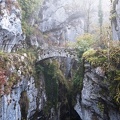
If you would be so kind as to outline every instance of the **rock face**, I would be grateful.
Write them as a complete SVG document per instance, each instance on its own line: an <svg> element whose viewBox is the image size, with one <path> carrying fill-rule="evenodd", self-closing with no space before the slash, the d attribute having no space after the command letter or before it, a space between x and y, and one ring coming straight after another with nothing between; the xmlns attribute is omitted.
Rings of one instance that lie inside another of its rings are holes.
<svg viewBox="0 0 120 120"><path fill-rule="evenodd" d="M40 31L44 33L45 35L49 36L51 41L56 42L56 45L64 45L66 40L75 41L75 38L79 35L84 33L84 16L82 12L81 11L82 1L81 4L78 0L72 1L74 0L65 0L67 1L61 0L45 0L42 7L40 12L39 17L41 21L40 20L39 27Z"/></svg>
<svg viewBox="0 0 120 120"><path fill-rule="evenodd" d="M15 53L13 56L13 54L9 54L6 59L7 59L11 60L6 63L4 60L4 56L1 55L0 58L0 73L2 70L1 63L3 60L3 63L2 64L6 64L5 70L6 72L6 76L5 78L6 84L2 84L2 79L0 79L0 92L3 91L1 94L3 95L0 98L0 120L21 120L25 119L26 120L32 116L37 110L41 110L43 107L45 103L46 99L46 97L44 85L44 78L41 74L39 81L38 79L37 84L36 86L36 80L33 76L32 78L31 72L26 72L28 73L24 72L29 69L27 67L29 63L29 68L30 70L30 66L29 61L27 57L27 54L24 53L24 55L19 55ZM13 75L14 77L11 76ZM37 85L38 87L36 87ZM39 83L39 86L38 85Z"/></svg>
<svg viewBox="0 0 120 120"><path fill-rule="evenodd" d="M58 120L69 119L70 112L72 113L70 117L73 118L75 114L74 120L120 120L120 114L117 107L112 101L108 95L108 91L107 87L103 80L104 74L100 67L96 69L91 69L89 65L87 65L84 78L83 87L82 92L80 97L79 93L76 98L77 102L73 110L73 107L70 99L67 98L67 89L64 84L59 83L59 91L58 101L59 103L56 111L52 107L50 113L45 120L51 119L49 120ZM40 38L44 46L52 45L59 46L64 46L66 43L66 41L74 41L77 36L84 33L84 14L81 9L82 3L79 2L79 0L44 0L43 6L39 12L39 16L40 20L37 21L38 27L36 31L36 36L31 34L30 38L32 45L40 46ZM39 87L36 88L35 81L31 74L27 75L21 75L22 70L28 70L29 64L23 62L25 57L27 60L26 53L24 56L20 56L21 59L12 58L9 69L12 74L16 66L16 69L15 73L21 78L15 85L11 85L12 87L8 94L3 95L0 99L0 120L20 120L22 119L39 120L42 114L41 111L45 105L46 99L44 76L40 75L39 83ZM19 6L16 0L0 0L0 49L4 50L8 52L13 51L22 45L24 41L25 37L23 34L21 26L21 14ZM69 83L71 81L71 77L73 77L72 70L72 64L71 59L67 59L63 61L59 59L59 62L62 64L59 66L61 70L62 69L64 77L67 77ZM112 24L113 26L113 35L114 39L119 40L119 18L115 17ZM53 53L53 55L45 55L49 52L47 50L45 54L43 59L48 58L55 56L60 53L62 57L67 57L67 53L57 51ZM119 7L120 2L117 0L115 0L114 9L118 15L119 13ZM11 66L11 63L14 63L19 61L19 67L17 63L15 66ZM43 33L43 37L41 39L41 35L39 35L38 29ZM39 112L39 118L35 118L36 112ZM44 38L48 38L46 44ZM105 91L104 94L101 94L102 90ZM9 59L3 59L9 62ZM77 70L77 66L76 64L75 70ZM35 26L35 23L31 24ZM77 112L79 116L78 117L76 113ZM28 67L25 68L26 64ZM38 59L41 60L41 58Z"/></svg>
<svg viewBox="0 0 120 120"><path fill-rule="evenodd" d="M19 6L16 0L0 0L0 49L4 50L9 52L13 50L17 47L20 47L16 45L20 44L24 40L24 36L22 32L21 23L21 12L19 8Z"/></svg>
<svg viewBox="0 0 120 120"><path fill-rule="evenodd" d="M78 93L76 100L77 100L77 103L74 108L77 112L81 118L83 120L119 120L120 118L120 113L116 105L112 102L112 98L109 97L108 85L104 83L103 73L97 71L101 68L93 69L91 69L91 67L87 65L87 69L86 67L83 83L83 88L81 92L81 97Z"/></svg>
<svg viewBox="0 0 120 120"><path fill-rule="evenodd" d="M12 90L12 93L8 95L4 95L1 99L0 104L2 104L1 108L1 112L0 113L1 113L0 120L18 120L30 118L36 111L37 105L36 100L38 96L38 91L36 87L35 86L34 79L31 77L29 81L25 79L27 79L28 78L23 78L23 80L16 85ZM43 89L41 92L41 96L39 100L39 109L43 109L42 108L44 104L45 98L45 94ZM26 101L25 97L25 95L23 99L22 96L21 96L23 92L26 92L27 97L28 101ZM21 101L24 100L25 104Z"/></svg>
<svg viewBox="0 0 120 120"><path fill-rule="evenodd" d="M111 13L112 25L113 41L114 40L120 40L120 0L114 0Z"/></svg>

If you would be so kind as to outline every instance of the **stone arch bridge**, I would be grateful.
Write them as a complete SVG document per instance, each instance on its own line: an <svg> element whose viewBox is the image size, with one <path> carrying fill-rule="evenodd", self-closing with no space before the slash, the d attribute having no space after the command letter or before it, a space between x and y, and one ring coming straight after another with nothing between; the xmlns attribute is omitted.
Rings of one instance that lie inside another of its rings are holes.
<svg viewBox="0 0 120 120"><path fill-rule="evenodd" d="M77 60L78 61L77 53L76 53L75 49L60 47L49 47L51 48L47 48L40 50L38 50L38 61L44 60L55 57L65 57Z"/></svg>

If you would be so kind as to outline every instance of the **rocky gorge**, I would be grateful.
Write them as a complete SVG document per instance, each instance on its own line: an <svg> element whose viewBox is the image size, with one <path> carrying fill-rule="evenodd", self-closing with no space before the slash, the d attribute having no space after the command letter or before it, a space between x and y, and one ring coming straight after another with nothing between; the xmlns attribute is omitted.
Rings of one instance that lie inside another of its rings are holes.
<svg viewBox="0 0 120 120"><path fill-rule="evenodd" d="M68 42L75 42L77 37L84 34L85 20L85 14L83 10L83 6L84 2L77 0L45 0L43 1L39 0L31 1L23 0L25 1L17 0L0 0L0 69L0 120L120 120L120 110L119 103L114 100L114 89L110 89L113 83L106 80L110 76L103 68L101 64L106 63L106 58L100 54L100 61L95 65L91 63L94 62L94 59L89 59L94 53L93 51L89 51L92 55L85 55L82 60L75 48L72 48L67 45ZM119 0L115 0L112 4L113 4L113 11L112 24L113 39L119 41ZM116 68L119 72L119 67L120 63L119 58L119 48L115 50L117 60L113 60L114 54L111 58L116 64ZM108 54L108 52L103 51L100 53L104 53ZM104 62L99 65L96 65L100 62ZM118 16L114 16L116 12ZM99 49L95 51L99 53ZM112 70L112 77L114 73ZM116 81L115 86L116 89L116 83L119 84Z"/></svg>

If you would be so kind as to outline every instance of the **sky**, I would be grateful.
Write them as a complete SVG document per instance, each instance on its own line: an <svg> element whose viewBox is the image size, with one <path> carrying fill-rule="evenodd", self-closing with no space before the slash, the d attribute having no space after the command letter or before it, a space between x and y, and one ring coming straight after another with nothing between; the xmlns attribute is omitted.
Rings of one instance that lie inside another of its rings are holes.
<svg viewBox="0 0 120 120"><path fill-rule="evenodd" d="M110 0L104 0L103 3L103 10L105 11L109 11L111 6L110 4Z"/></svg>
<svg viewBox="0 0 120 120"><path fill-rule="evenodd" d="M109 18L110 12L111 7L110 0L103 0L103 5L102 6L104 14L103 13L104 17L104 20L107 22L108 21L110 17Z"/></svg>
<svg viewBox="0 0 120 120"><path fill-rule="evenodd" d="M102 0L102 4L103 16L104 22L108 22L109 20L110 9L111 7L110 0ZM97 9L98 11L98 8L99 0L92 0L94 3L96 11ZM95 17L98 17L98 13L94 14L97 16ZM88 1L90 0L86 0Z"/></svg>

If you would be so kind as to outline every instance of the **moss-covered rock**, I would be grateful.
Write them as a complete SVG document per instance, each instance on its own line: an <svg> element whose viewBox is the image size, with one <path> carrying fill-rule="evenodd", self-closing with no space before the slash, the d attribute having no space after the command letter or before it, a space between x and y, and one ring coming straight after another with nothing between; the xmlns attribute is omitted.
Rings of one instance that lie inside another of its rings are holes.
<svg viewBox="0 0 120 120"><path fill-rule="evenodd" d="M1 95L5 94L9 94L11 92L11 88L19 82L21 81L23 76L26 77L31 76L35 76L35 62L36 58L35 54L32 53L34 52L27 52L23 51L25 52L11 53L7 53L1 52L0 55L0 72L1 76L0 81L0 87Z"/></svg>
<svg viewBox="0 0 120 120"><path fill-rule="evenodd" d="M114 100L119 104L120 100L120 47L118 46L111 46L107 49L103 50L102 49L96 50L92 49L87 51L83 54L83 59L84 59L90 63L91 63L92 67L96 67L101 66L103 70L104 72L105 70L105 80L109 85L109 90L111 94L110 95L113 99Z"/></svg>

